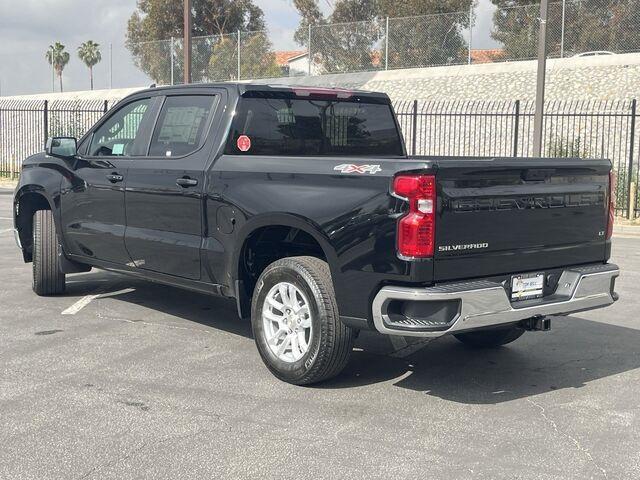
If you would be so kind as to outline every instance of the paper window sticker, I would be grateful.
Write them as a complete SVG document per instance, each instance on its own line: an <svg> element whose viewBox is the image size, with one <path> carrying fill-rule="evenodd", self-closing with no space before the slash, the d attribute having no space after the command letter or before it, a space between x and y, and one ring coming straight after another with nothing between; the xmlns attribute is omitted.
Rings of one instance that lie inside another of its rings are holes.
<svg viewBox="0 0 640 480"><path fill-rule="evenodd" d="M112 150L112 155L123 155L124 151L124 144L121 144L117 143L119 144L114 144Z"/></svg>

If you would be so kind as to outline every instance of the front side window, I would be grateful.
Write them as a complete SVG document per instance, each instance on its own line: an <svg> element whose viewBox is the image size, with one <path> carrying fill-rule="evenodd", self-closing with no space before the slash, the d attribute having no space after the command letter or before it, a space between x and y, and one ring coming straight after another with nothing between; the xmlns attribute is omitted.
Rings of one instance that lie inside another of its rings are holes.
<svg viewBox="0 0 640 480"><path fill-rule="evenodd" d="M215 97L211 96L185 96L168 96L162 108L152 138L149 154L151 156L173 157L186 155L198 149L204 137L206 128Z"/></svg>
<svg viewBox="0 0 640 480"><path fill-rule="evenodd" d="M241 97L234 119L226 148L226 154L313 156L399 156L403 153L400 137L390 105L365 98L360 100L323 100L280 97Z"/></svg>
<svg viewBox="0 0 640 480"><path fill-rule="evenodd" d="M139 137L140 130L140 126L148 111L151 103L151 98L146 98L129 103L115 112L94 132L89 150L89 156L126 156L145 155L143 150L145 146Z"/></svg>

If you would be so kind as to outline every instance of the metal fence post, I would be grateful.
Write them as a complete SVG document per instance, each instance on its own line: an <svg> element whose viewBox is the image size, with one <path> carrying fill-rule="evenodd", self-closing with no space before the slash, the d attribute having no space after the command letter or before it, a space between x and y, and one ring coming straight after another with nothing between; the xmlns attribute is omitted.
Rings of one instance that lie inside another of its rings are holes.
<svg viewBox="0 0 640 480"><path fill-rule="evenodd" d="M108 100L105 99L104 101L103 108L103 113L106 114L108 110Z"/></svg>
<svg viewBox="0 0 640 480"><path fill-rule="evenodd" d="M630 144L628 164L627 183L627 192L628 196L627 203L627 218L630 219L634 218L635 214L635 199L631 199L631 186L633 178L633 167L635 136L636 112L636 107L637 101L633 98L631 108L631 121Z"/></svg>
<svg viewBox="0 0 640 480"><path fill-rule="evenodd" d="M174 85L174 38L175 37L171 36L170 41L170 70L171 68L170 75L170 79L171 85Z"/></svg>
<svg viewBox="0 0 640 480"><path fill-rule="evenodd" d="M469 35L468 56L468 64L470 65L472 62L472 38L473 40L472 33L473 11L473 2L472 2L469 9Z"/></svg>
<svg viewBox="0 0 640 480"><path fill-rule="evenodd" d="M241 58L240 60L241 52L241 34L240 30L237 30L237 79L240 80L241 76Z"/></svg>
<svg viewBox="0 0 640 480"><path fill-rule="evenodd" d="M312 66L312 60L311 39L311 24L309 24L308 27L308 75L311 76Z"/></svg>
<svg viewBox="0 0 640 480"><path fill-rule="evenodd" d="M413 107L412 130L412 155L416 155L417 147L417 127L418 105L418 100L416 99L413 103Z"/></svg>
<svg viewBox="0 0 640 480"><path fill-rule="evenodd" d="M387 15L386 19L385 36L385 70L388 70L388 64L389 44L389 18Z"/></svg>
<svg viewBox="0 0 640 480"><path fill-rule="evenodd" d="M562 0L562 18L561 31L560 52L560 57L564 59L564 50L565 30L565 26L566 4L566 0Z"/></svg>
<svg viewBox="0 0 640 480"><path fill-rule="evenodd" d="M517 157L518 155L518 147L519 133L520 111L520 100L516 100L515 103L514 119L513 130L514 131L513 138L513 151L512 156Z"/></svg>
<svg viewBox="0 0 640 480"><path fill-rule="evenodd" d="M45 147L48 137L48 133L49 129L48 122L48 100L44 100L43 115L43 123L44 141Z"/></svg>

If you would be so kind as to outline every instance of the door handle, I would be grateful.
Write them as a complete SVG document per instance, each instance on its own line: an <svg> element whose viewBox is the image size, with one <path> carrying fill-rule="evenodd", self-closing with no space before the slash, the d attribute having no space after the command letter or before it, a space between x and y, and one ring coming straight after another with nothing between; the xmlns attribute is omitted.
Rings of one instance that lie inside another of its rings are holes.
<svg viewBox="0 0 640 480"><path fill-rule="evenodd" d="M123 181L124 179L123 175L122 175L115 173L111 173L113 174L109 174L105 177L112 183L115 183Z"/></svg>
<svg viewBox="0 0 640 480"><path fill-rule="evenodd" d="M182 187L185 188L196 186L198 184L198 180L197 179L193 179L189 177L183 177L177 179L176 182L177 185Z"/></svg>

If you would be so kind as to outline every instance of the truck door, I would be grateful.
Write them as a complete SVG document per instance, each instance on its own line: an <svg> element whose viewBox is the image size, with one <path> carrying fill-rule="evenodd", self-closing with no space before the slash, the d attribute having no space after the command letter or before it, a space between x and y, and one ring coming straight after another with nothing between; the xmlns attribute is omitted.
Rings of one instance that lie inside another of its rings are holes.
<svg viewBox="0 0 640 480"><path fill-rule="evenodd" d="M125 199L127 226L125 236L125 245L136 268L197 280L201 277L200 251L203 235L203 193L204 171L212 145L206 141L219 96L211 93L195 94L191 88L188 94L177 93L165 97L153 130L147 156L131 162L128 170Z"/></svg>
<svg viewBox="0 0 640 480"><path fill-rule="evenodd" d="M134 99L106 116L85 138L79 147L79 155L62 184L61 191L61 215L67 253L119 264L131 262L124 243L125 221L125 182L130 159L144 153L149 143L148 125L155 116L155 97Z"/></svg>

